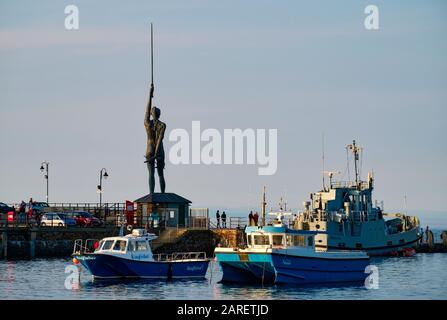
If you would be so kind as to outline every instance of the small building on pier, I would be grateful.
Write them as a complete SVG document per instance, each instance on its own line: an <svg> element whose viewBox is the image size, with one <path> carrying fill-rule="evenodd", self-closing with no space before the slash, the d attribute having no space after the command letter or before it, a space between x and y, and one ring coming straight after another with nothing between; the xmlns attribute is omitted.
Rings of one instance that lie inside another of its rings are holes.
<svg viewBox="0 0 447 320"><path fill-rule="evenodd" d="M143 226L147 223L152 226L154 222L168 227L186 226L189 211L189 207L191 201L174 193L153 193L144 196L134 201L137 205L136 212L136 223Z"/></svg>

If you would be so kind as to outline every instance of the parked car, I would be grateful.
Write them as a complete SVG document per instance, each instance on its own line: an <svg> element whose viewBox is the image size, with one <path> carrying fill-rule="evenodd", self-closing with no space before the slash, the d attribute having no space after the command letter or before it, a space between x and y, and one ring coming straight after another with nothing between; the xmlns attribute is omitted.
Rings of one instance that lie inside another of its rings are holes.
<svg viewBox="0 0 447 320"><path fill-rule="evenodd" d="M11 207L6 204L2 202L0 202L0 213L8 213L12 211L13 212L15 212L15 208Z"/></svg>
<svg viewBox="0 0 447 320"><path fill-rule="evenodd" d="M70 226L74 226L76 225L76 221L72 218L68 217L66 214L62 213L45 213L42 217L40 222L40 226L44 227L47 226L56 226L61 227Z"/></svg>
<svg viewBox="0 0 447 320"><path fill-rule="evenodd" d="M91 214L89 212L81 211L76 211L74 212L69 212L65 213L69 218L73 218L79 226L86 226L90 227L99 226L102 224L101 220L95 217Z"/></svg>
<svg viewBox="0 0 447 320"><path fill-rule="evenodd" d="M0 202L0 225L3 225L9 222L10 218L14 219L14 217L15 209L2 202Z"/></svg>

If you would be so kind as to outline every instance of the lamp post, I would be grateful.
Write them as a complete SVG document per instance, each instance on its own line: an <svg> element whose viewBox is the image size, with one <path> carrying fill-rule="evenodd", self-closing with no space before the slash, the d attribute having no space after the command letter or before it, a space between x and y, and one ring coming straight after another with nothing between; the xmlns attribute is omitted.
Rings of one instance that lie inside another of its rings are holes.
<svg viewBox="0 0 447 320"><path fill-rule="evenodd" d="M46 201L48 204L49 200L49 162L47 161L43 161L40 168L41 172L45 172L44 178L46 179Z"/></svg>
<svg viewBox="0 0 447 320"><path fill-rule="evenodd" d="M99 193L100 197L100 208L102 204L102 194L103 190L102 189L102 180L104 176L104 179L107 179L108 175L107 170L106 168L102 168L100 171L100 181L98 186L97 187L97 192Z"/></svg>

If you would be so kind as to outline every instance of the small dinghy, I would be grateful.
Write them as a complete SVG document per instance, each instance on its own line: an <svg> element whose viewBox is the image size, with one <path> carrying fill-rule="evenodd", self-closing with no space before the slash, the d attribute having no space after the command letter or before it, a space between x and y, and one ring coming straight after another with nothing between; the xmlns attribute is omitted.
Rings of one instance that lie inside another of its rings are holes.
<svg viewBox="0 0 447 320"><path fill-rule="evenodd" d="M93 239L89 239L85 241L79 239L75 241L73 256L73 260L75 264L80 263L84 267L92 274L93 278L105 279L110 278L138 278L161 279L199 279L205 277L210 260L206 256L205 252L183 252L168 254L153 254L151 248L150 242L158 237L154 234L148 233L143 229L134 229L131 234L125 236L109 237L105 238L100 241Z"/></svg>

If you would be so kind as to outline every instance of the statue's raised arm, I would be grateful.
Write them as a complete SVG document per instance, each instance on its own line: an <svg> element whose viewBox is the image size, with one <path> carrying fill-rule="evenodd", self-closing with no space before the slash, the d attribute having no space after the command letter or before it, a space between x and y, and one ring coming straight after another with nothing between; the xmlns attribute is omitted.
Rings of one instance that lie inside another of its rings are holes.
<svg viewBox="0 0 447 320"><path fill-rule="evenodd" d="M146 130L149 126L151 113L152 105L152 101L154 90L154 86L155 85L151 84L150 93L148 102L146 110L146 112L144 120L144 124L146 128Z"/></svg>

